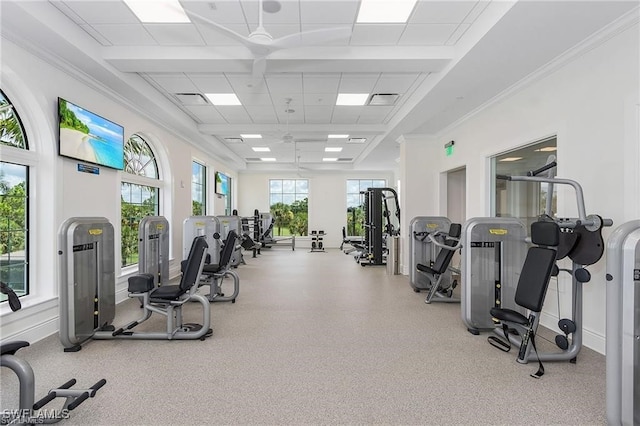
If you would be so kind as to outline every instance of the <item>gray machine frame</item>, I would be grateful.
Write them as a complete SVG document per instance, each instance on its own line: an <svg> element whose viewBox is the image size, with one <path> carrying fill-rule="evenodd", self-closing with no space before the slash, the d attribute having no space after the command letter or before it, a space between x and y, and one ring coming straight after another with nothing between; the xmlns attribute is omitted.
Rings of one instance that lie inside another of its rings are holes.
<svg viewBox="0 0 640 426"><path fill-rule="evenodd" d="M151 299L148 293L130 293L128 297L135 297L140 299L143 310L141 318L128 324L125 332L117 332L112 324L115 316L115 265L113 227L106 218L98 217L78 218L74 217L66 220L59 229L58 239L60 266L59 280L60 296L60 339L66 352L79 351L82 344L90 339L164 339L171 340L202 339L210 334L210 309L208 300L197 293L197 285L193 286L190 291L174 301L159 302ZM151 317L154 312L166 317L167 328L165 332L133 332L131 329ZM182 306L189 301L199 302L202 306L202 324L182 324ZM198 269L201 274L205 256L204 252Z"/></svg>
<svg viewBox="0 0 640 426"><path fill-rule="evenodd" d="M218 263L220 259L220 249L221 251L220 234L221 229L220 220L215 216L193 216L186 218L183 222L183 259L187 258L191 244L194 238L200 236L204 236L209 247L207 252L209 256L210 263Z"/></svg>
<svg viewBox="0 0 640 426"><path fill-rule="evenodd" d="M220 234L222 239L225 240L227 237L229 230L234 230L239 237L242 235L242 225L240 216L235 216L217 216L220 226ZM242 251L242 247L239 240L236 245L236 248L233 253L231 263L231 267L236 267L241 264L245 264L243 257Z"/></svg>
<svg viewBox="0 0 640 426"><path fill-rule="evenodd" d="M527 248L526 238L527 232L524 224L517 218L473 218L466 221L463 227L462 238L462 253L461 276L462 281L461 300L461 312L463 321L470 333L477 334L481 331L491 331L495 329L496 323L489 312L492 307L510 308L524 314L525 310L515 304L514 298L520 273L526 256Z"/></svg>
<svg viewBox="0 0 640 426"><path fill-rule="evenodd" d="M607 420L610 425L619 425L630 426L640 424L640 219L626 223L617 228L610 236L607 243L606 278L607 282L606 289L607 302L606 311L606 394Z"/></svg>
<svg viewBox="0 0 640 426"><path fill-rule="evenodd" d="M165 285L169 283L169 250L170 252L169 241L170 236L169 227L169 223L165 217L159 216L147 216L142 219L139 224L139 273L147 273L153 275L155 286Z"/></svg>

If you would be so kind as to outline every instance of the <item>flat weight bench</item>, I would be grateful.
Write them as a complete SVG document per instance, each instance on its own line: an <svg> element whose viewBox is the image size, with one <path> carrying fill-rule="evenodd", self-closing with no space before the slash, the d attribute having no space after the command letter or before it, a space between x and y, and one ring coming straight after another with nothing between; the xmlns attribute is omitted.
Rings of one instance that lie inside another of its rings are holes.
<svg viewBox="0 0 640 426"><path fill-rule="evenodd" d="M446 288L442 286L443 274L449 269L454 269L449 266L456 249L460 247L459 240L461 233L461 224L450 224L450 228L443 245L439 243L429 234L430 241L441 248L432 265L418 264L416 266L417 270L426 275L431 283L424 303L430 304L432 302L459 302L460 300L452 297L453 291L458 282L451 282Z"/></svg>
<svg viewBox="0 0 640 426"><path fill-rule="evenodd" d="M557 271L555 264L557 256L557 250L560 240L560 228L555 222L547 221L542 221L531 224L531 243L538 245L528 249L516 290L515 303L528 310L530 315L526 316L514 310L505 308L492 308L490 312L493 318L501 322L503 340L495 336L488 336L489 343L501 350L508 352L512 343L519 345L519 353L517 359L518 363L527 363L530 349L529 342L536 353L535 338L542 308L551 276ZM538 357L539 367L538 372L530 375L535 378L541 377L544 373L544 367ZM515 330L520 338L519 342L514 336L510 336L510 330Z"/></svg>

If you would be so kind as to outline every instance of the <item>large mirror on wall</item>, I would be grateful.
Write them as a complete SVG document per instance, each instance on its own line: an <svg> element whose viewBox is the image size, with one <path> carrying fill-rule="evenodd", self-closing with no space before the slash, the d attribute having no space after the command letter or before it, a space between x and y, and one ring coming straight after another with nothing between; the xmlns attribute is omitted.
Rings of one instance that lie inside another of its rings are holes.
<svg viewBox="0 0 640 426"><path fill-rule="evenodd" d="M517 217L529 228L539 215L545 213L549 191L549 187L547 183L527 182L515 182L495 178L499 175L521 176L532 170L535 170L545 165L551 155L556 156L557 138L554 136L514 150L500 154L492 158L492 216L501 217ZM554 216L557 211L557 201L555 191L552 195L551 208Z"/></svg>

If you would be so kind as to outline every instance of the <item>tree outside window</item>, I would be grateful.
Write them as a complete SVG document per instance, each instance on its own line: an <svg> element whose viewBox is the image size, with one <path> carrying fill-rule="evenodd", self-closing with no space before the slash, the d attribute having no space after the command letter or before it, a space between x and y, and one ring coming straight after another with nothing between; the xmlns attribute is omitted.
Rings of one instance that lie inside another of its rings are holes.
<svg viewBox="0 0 640 426"><path fill-rule="evenodd" d="M308 235L308 204L309 186L307 179L270 179L270 211L274 218L274 234L278 236L301 235L299 236Z"/></svg>

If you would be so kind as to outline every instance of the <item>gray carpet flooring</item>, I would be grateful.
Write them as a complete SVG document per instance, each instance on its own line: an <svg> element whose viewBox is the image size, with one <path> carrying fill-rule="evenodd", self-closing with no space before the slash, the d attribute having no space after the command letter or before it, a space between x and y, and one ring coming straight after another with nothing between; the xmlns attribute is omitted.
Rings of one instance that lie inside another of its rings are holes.
<svg viewBox="0 0 640 426"><path fill-rule="evenodd" d="M18 352L31 363L36 373L36 399L73 376L82 387L105 377L108 382L96 397L82 404L64 423L68 425L257 424L293 425L304 424L516 425L533 424L591 425L605 424L605 357L584 348L576 364L545 362L546 374L539 381L528 376L538 368L536 364L520 365L515 361L516 353L503 353L487 344L486 335L474 336L465 331L458 304L424 304L424 295L412 292L406 276L388 276L383 266L360 266L337 249L315 254L302 249L273 248L254 259L247 255L247 265L240 266L241 290L237 303L211 304L213 336L204 341L90 341L78 353L64 353L56 334ZM17 383L6 367L1 373L2 409L17 407ZM136 300L119 304L115 325L119 326L140 313ZM185 321L199 321L199 306L185 307ZM164 330L164 317L153 317L144 326L157 330ZM551 349L551 344L539 338L539 347Z"/></svg>

